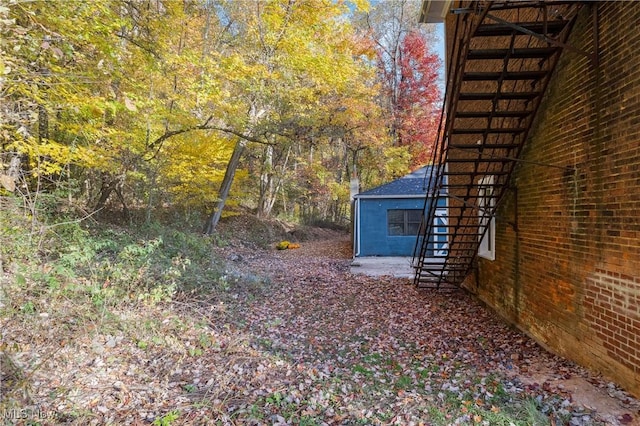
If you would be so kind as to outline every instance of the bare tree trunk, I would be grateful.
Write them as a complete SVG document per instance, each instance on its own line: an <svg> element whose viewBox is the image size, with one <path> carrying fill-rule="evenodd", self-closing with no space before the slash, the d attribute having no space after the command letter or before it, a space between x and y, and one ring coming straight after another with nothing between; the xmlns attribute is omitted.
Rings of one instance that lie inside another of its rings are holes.
<svg viewBox="0 0 640 426"><path fill-rule="evenodd" d="M276 203L278 195L283 187L285 176L292 150L291 146L287 147L286 154L280 165L274 165L273 158L273 149L270 145L266 150L265 160L263 163L263 171L261 175L259 200L258 205L258 217L269 217ZM283 190L282 193L285 207L286 205L286 195Z"/></svg>
<svg viewBox="0 0 640 426"><path fill-rule="evenodd" d="M125 221L129 221L131 217L130 214L126 201L122 193L122 191L119 185L116 185L116 186L113 191L115 192L118 198L122 205L123 216Z"/></svg>
<svg viewBox="0 0 640 426"><path fill-rule="evenodd" d="M272 195L274 182L273 181L274 174L273 153L273 146L266 146L264 149L264 155L262 163L262 170L260 175L259 194L257 217L268 217L270 213L268 205L269 204L269 200Z"/></svg>
<svg viewBox="0 0 640 426"><path fill-rule="evenodd" d="M213 213L210 216L204 228L204 233L207 235L212 235L221 217L222 212L229 194L231 186L243 152L246 145L246 140L239 139L236 144L230 160L227 167L219 192L219 199Z"/></svg>
<svg viewBox="0 0 640 426"><path fill-rule="evenodd" d="M261 110L255 105L251 105L249 112L249 125L243 135L249 135L244 137L239 136L230 160L227 166L225 173L219 192L218 201L213 213L212 213L204 227L204 232L207 236L213 234L222 214L222 211L226 203L240 160L245 148L252 128L264 114L266 110Z"/></svg>
<svg viewBox="0 0 640 426"><path fill-rule="evenodd" d="M115 188L117 182L109 176L103 174L101 178L101 187L99 191L98 199L95 204L93 208L94 212L100 210L104 208L108 199Z"/></svg>
<svg viewBox="0 0 640 426"><path fill-rule="evenodd" d="M18 181L21 175L22 161L21 154L15 153L11 158L7 174L12 178L14 182Z"/></svg>
<svg viewBox="0 0 640 426"><path fill-rule="evenodd" d="M48 113L46 109L43 105L38 105L38 142L42 144L44 140L49 138L49 124Z"/></svg>

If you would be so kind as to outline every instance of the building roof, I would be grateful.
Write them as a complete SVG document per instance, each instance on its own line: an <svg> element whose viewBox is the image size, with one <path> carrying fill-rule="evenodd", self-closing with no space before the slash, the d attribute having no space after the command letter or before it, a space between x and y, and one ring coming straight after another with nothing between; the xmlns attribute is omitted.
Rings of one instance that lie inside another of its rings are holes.
<svg viewBox="0 0 640 426"><path fill-rule="evenodd" d="M429 188L430 180L429 178L432 174L432 166L425 166L413 172L393 181L360 193L355 196L358 198L424 198Z"/></svg>
<svg viewBox="0 0 640 426"><path fill-rule="evenodd" d="M444 22L446 14L448 13L452 3L453 3L453 0L423 0L419 21L419 22L424 23L439 23Z"/></svg>

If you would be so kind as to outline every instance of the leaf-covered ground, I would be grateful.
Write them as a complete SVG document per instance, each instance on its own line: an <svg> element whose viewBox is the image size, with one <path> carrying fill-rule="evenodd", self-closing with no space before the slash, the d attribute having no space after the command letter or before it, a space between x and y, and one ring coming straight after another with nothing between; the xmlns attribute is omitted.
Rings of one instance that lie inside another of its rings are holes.
<svg viewBox="0 0 640 426"><path fill-rule="evenodd" d="M215 249L219 258L225 260L227 273L210 293L179 294L170 302L119 305L94 313L66 315L63 299L56 299L49 311L36 298L33 311L2 318L3 415L5 424L186 425L230 424L353 425L438 425L461 424L502 425L564 425L637 424L638 403L615 386L543 350L527 337L508 326L465 292L446 293L418 290L404 280L353 275L349 272L350 254L346 238L336 233L332 239L303 243L300 249L280 251L232 245Z"/></svg>

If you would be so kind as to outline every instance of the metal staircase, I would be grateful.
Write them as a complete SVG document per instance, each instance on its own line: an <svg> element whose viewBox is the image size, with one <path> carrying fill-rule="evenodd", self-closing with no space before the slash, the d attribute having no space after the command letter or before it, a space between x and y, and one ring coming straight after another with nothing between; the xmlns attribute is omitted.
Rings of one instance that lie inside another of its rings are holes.
<svg viewBox="0 0 640 426"><path fill-rule="evenodd" d="M427 288L458 288L470 272L479 249L491 254L493 218L500 201L509 187L510 178L554 69L566 42L581 3L564 1L459 1L451 12L456 15L452 46L449 50L447 86L438 139L433 151L431 172L428 176L430 192L425 199L425 213L414 251L415 285ZM445 194L449 203L444 211L429 201L440 194Z"/></svg>

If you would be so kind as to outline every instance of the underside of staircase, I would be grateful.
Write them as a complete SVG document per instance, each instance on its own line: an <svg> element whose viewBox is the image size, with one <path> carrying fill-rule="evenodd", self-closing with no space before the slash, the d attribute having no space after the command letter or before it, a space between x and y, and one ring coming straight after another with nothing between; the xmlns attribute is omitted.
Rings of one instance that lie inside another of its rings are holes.
<svg viewBox="0 0 640 426"><path fill-rule="evenodd" d="M438 139L433 150L431 174L425 177L430 183L431 193L427 194L423 221L416 243L413 260L415 286L436 289L459 288L472 270L477 255L491 258L494 249L492 235L496 210L509 187L511 175L517 163L544 94L562 51L571 48L566 42L582 2L568 1L522 1L458 1L452 3L447 22L448 62L447 86ZM427 200L446 193L447 207L443 210Z"/></svg>

